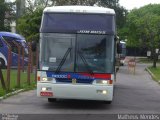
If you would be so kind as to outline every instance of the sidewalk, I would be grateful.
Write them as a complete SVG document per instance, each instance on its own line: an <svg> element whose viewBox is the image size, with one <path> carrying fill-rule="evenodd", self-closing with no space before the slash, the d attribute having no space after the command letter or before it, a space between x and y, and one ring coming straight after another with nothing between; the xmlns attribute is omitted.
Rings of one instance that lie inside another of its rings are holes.
<svg viewBox="0 0 160 120"><path fill-rule="evenodd" d="M125 60L125 64L127 64L130 59L135 59L136 61L136 63L141 63L139 60L139 59L144 58L145 59L146 58L147 60L147 57L140 57L130 56L126 56ZM153 61L149 62L151 63L142 63L145 64L147 67L148 65L151 66L153 65ZM160 66L160 63L157 62L157 66Z"/></svg>
<svg viewBox="0 0 160 120"><path fill-rule="evenodd" d="M128 69L127 65L120 67L120 70L118 71L116 84L115 101L114 101L117 105L118 106L124 107L124 109L121 109L121 113L127 112L124 110L128 109L127 113L159 113L160 111L160 103L159 105L160 97L160 85L152 79L150 75L145 69L148 65L149 64L145 64L137 63L136 65L135 76L134 74L129 72ZM116 98L116 96L119 96L119 98Z"/></svg>

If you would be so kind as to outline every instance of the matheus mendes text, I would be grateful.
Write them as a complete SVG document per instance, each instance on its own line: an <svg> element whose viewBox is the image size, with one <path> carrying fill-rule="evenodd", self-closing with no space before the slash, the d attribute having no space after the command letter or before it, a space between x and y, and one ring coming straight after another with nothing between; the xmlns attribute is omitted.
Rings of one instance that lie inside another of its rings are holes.
<svg viewBox="0 0 160 120"><path fill-rule="evenodd" d="M160 115L152 114L118 114L118 120L160 120Z"/></svg>

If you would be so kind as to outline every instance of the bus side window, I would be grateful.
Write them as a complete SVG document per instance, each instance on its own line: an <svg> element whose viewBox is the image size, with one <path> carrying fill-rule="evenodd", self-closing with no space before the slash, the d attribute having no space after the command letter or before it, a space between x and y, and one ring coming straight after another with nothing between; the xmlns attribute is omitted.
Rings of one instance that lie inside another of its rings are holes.
<svg viewBox="0 0 160 120"><path fill-rule="evenodd" d="M4 39L8 42L12 40L16 40L16 38L11 37L7 36L3 36Z"/></svg>
<svg viewBox="0 0 160 120"><path fill-rule="evenodd" d="M12 52L17 53L18 53L18 49L17 46L12 42L15 41L16 43L16 38L7 36L3 36L3 37L7 43L11 46L12 50Z"/></svg>

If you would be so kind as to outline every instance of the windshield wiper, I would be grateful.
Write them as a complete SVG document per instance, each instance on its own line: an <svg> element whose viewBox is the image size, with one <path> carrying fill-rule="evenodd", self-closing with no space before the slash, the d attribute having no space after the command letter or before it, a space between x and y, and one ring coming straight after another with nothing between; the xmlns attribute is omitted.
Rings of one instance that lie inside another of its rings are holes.
<svg viewBox="0 0 160 120"><path fill-rule="evenodd" d="M85 65L85 66L91 75L93 75L94 74L90 67L89 66L85 58L79 50L78 52L80 57Z"/></svg>
<svg viewBox="0 0 160 120"><path fill-rule="evenodd" d="M56 70L56 73L58 73L65 62L68 55L71 51L72 48L68 48L61 61L59 65Z"/></svg>

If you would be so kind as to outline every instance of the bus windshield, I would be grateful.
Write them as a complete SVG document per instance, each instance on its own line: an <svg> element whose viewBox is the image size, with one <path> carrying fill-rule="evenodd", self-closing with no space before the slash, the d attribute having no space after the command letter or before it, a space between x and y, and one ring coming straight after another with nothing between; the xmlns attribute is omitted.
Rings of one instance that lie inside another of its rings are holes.
<svg viewBox="0 0 160 120"><path fill-rule="evenodd" d="M80 52L84 57L90 69L95 73L110 73L112 72L114 67L113 66L114 44L113 36L107 35L92 35L84 34L80 34L78 35L77 36L77 52ZM86 71L86 68L84 63L80 55L78 53L77 58L77 68L76 66L78 72L82 72Z"/></svg>
<svg viewBox="0 0 160 120"><path fill-rule="evenodd" d="M112 73L114 68L113 66L114 64L114 39L113 35L106 35L86 34L71 34L45 33L41 33L41 49L40 64L42 69L47 66L48 70L56 71L59 66L60 68L59 72L60 71L71 72L89 72L89 70L93 72L94 73ZM62 62L63 61L65 62L60 66Z"/></svg>

